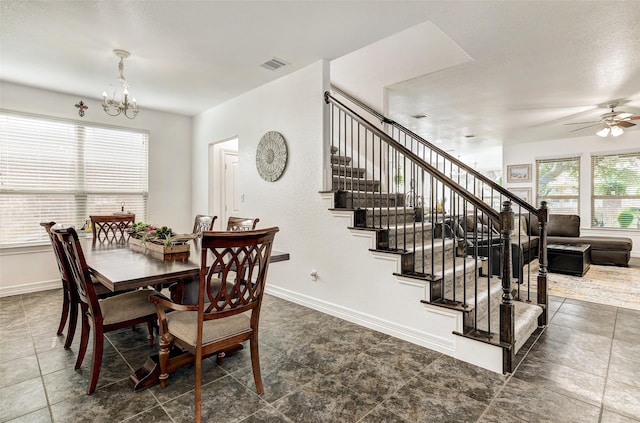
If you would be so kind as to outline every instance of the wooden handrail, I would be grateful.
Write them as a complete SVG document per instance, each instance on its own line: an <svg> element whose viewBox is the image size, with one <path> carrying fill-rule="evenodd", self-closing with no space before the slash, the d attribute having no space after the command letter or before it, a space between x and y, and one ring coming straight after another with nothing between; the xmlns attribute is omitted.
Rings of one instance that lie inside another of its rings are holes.
<svg viewBox="0 0 640 423"><path fill-rule="evenodd" d="M340 88L332 84L331 89L374 116L382 123L391 125L407 135L413 138L418 142L456 165L484 183L519 206L528 211L537 215L540 211L537 208L515 195L505 188L499 185L481 173L449 154L400 124L386 117L374 109L357 99ZM328 94L334 100L336 98Z"/></svg>
<svg viewBox="0 0 640 423"><path fill-rule="evenodd" d="M500 213L476 196L463 188L457 183L432 165L398 142L380 129L372 125L365 119L353 110L327 92L325 92L325 100L327 104L331 103L344 110L349 112L355 120L378 136L382 140L400 152L410 161L414 163L438 179L452 191L456 193L468 201L475 207L479 209L488 216L497 221L500 217Z"/></svg>

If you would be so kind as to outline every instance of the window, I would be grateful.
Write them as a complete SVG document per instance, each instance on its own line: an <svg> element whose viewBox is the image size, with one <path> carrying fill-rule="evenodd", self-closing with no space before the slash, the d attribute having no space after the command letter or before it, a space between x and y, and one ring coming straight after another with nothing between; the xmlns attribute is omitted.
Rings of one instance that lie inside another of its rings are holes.
<svg viewBox="0 0 640 423"><path fill-rule="evenodd" d="M571 158L536 160L536 167L537 183L536 187L537 199L536 205L542 201L546 201L551 213L558 214L579 214L579 201L580 157L574 157Z"/></svg>
<svg viewBox="0 0 640 423"><path fill-rule="evenodd" d="M592 156L592 227L619 228L640 228L640 152L620 154Z"/></svg>
<svg viewBox="0 0 640 423"><path fill-rule="evenodd" d="M87 125L80 123L0 112L0 220L2 228L0 232L0 247L5 247L47 241L46 232L38 225L42 221L53 221L75 226L78 230L82 228L91 214L108 214L122 210L134 212L137 220L146 220L148 187L148 134L122 129Z"/></svg>

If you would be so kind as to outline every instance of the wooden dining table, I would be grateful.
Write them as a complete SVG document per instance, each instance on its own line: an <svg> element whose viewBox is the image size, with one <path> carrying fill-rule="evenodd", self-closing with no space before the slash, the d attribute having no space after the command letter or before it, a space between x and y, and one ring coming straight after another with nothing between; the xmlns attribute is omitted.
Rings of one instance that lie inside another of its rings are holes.
<svg viewBox="0 0 640 423"><path fill-rule="evenodd" d="M154 252L142 252L132 249L126 244L94 244L91 238L87 238L83 244L83 250L87 264L92 276L111 291L116 293L149 286L165 285L179 281L198 280L200 269L200 250L194 241L190 241L190 254L178 254L173 258L164 259ZM289 260L289 253L277 251L271 251L270 263Z"/></svg>
<svg viewBox="0 0 640 423"><path fill-rule="evenodd" d="M95 279L113 292L117 293L150 286L157 287L167 286L176 283L182 285L180 298L191 304L197 303L197 292L199 284L200 260L200 250L196 241L189 241L191 246L189 254L179 254L172 257L166 258L151 251L143 252L131 248L126 244L94 244L92 238L87 238L83 244L83 250L89 271ZM157 354L149 357L142 367L134 372L129 379L130 383L135 391L154 385L158 382L160 373ZM188 353L177 351L172 353L169 366L170 373L193 362L194 357ZM289 260L289 253L277 251L271 251L270 263ZM236 349L242 349L241 345Z"/></svg>

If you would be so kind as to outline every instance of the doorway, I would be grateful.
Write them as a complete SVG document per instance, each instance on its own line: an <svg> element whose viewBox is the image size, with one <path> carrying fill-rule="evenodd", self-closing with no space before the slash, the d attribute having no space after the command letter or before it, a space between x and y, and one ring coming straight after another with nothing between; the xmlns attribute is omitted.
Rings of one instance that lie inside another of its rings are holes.
<svg viewBox="0 0 640 423"><path fill-rule="evenodd" d="M237 185L238 165L238 155L237 151L223 150L223 167L224 165L223 179L221 183L221 188L223 191L221 209L222 207L222 215L221 226L224 227L230 216L239 216L240 202L240 196Z"/></svg>
<svg viewBox="0 0 640 423"><path fill-rule="evenodd" d="M240 196L238 184L238 169L239 165L238 154L238 138L233 138L223 141L209 144L208 172L208 213L218 217L213 228L217 230L225 230L228 218L230 216L238 215L240 207Z"/></svg>

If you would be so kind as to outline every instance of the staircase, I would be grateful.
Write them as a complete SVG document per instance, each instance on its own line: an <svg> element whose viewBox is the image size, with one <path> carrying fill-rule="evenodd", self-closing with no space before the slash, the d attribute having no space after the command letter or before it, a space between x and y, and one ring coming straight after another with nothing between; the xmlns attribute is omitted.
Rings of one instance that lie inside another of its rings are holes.
<svg viewBox="0 0 640 423"><path fill-rule="evenodd" d="M546 205L538 210L508 192L414 134L409 142L404 128L371 110L340 90L336 91L372 114L376 119L391 128L383 131L327 92L324 96L332 111L331 190L334 194L334 209L353 211L353 230L371 231L375 232L375 252L399 256L399 271L389 276L412 279L426 285L425 297L415 299L429 306L441 307L460 313L464 322L462 332L454 331L452 335L490 344L503 350L503 373L510 373L515 367L515 356L538 327L546 324ZM541 225L540 273L537 278L537 292L528 290L524 301L519 288L523 282L516 280L513 289L510 253L511 229L514 213L510 207L513 202L516 206L516 215L537 214ZM475 253L467 233L460 234L459 222L471 215L476 222L484 219L500 229L499 234L482 234L473 231L474 242L486 242L494 248L500 248L503 272L499 275L491 275L490 254L486 258ZM503 206L499 212L492 207L496 201ZM533 294L537 301L530 301ZM402 134L395 128L403 128Z"/></svg>

